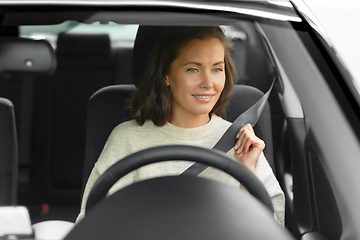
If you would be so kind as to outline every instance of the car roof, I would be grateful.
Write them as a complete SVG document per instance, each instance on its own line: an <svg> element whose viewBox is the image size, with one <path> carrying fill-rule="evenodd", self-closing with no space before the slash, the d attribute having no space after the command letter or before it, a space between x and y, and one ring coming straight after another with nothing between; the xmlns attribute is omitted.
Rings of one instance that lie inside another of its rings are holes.
<svg viewBox="0 0 360 240"><path fill-rule="evenodd" d="M171 2L175 3L178 2L189 3L193 2L214 3L228 3L233 2L235 1L227 0L201 0L193 1L171 0L155 0L157 1L151 0L108 0L14 0L10 1L6 0L0 0L0 4L14 5L17 4L91 4L89 5L96 4L102 5L105 4L120 4L129 3L133 4L138 3L138 4L145 3L152 3L157 4L155 3ZM268 2L267 0L235 0L238 2ZM273 0L269 2L289 2L291 1L289 0Z"/></svg>
<svg viewBox="0 0 360 240"><path fill-rule="evenodd" d="M5 0L0 0L0 6L19 6L26 5L35 6L39 5L56 6L99 6L151 6L174 7L191 7L199 4L203 7L208 5L225 6L235 6L239 3L246 4L250 4L253 9L260 9L264 10L269 8L269 10L273 9L272 5L276 5L278 7L284 7L291 8L293 7L289 0L277 0L273 1L261 0L238 0L234 1L228 0L199 0L193 1L185 0L155 0L157 1L149 0L11 0L13 1Z"/></svg>
<svg viewBox="0 0 360 240"><path fill-rule="evenodd" d="M297 14L290 0L278 0L274 1L254 0L246 1L240 0L236 1L222 0L206 0L208 1L200 0L196 1L160 0L155 1L145 0L106 0L102 1L96 0L16 0L10 1L4 0L0 0L0 6L11 7L35 7L39 6L54 7L83 7L96 8L101 7L109 9L109 7L127 7L134 8L155 7L181 9L188 11L189 9L194 10L219 11L233 13L238 13L254 17L266 18L286 21L301 22L301 20Z"/></svg>

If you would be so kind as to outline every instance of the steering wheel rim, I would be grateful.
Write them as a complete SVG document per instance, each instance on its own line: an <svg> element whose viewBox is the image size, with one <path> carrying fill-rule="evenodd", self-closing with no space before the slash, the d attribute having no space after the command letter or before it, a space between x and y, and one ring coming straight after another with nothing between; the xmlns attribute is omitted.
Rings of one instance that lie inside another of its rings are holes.
<svg viewBox="0 0 360 240"><path fill-rule="evenodd" d="M181 160L197 162L211 166L223 171L238 180L249 192L269 209L274 212L271 200L266 190L263 185L259 180L246 166L239 162L232 160L222 152L214 149L207 149L198 147L181 145L170 145L168 146L163 146L146 149L132 154L117 162L106 171L96 182L89 195L86 205L86 213L90 210L103 199L106 198L108 192L113 185L124 176L132 171L149 164L158 162L169 161L177 161Z"/></svg>

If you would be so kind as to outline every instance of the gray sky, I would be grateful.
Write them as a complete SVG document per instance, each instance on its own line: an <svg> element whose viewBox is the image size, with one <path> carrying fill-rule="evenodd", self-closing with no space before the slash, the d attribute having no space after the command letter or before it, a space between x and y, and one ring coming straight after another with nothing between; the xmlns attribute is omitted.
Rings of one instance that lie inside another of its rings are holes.
<svg viewBox="0 0 360 240"><path fill-rule="evenodd" d="M303 0L309 7L325 30L338 53L360 87L360 0Z"/></svg>

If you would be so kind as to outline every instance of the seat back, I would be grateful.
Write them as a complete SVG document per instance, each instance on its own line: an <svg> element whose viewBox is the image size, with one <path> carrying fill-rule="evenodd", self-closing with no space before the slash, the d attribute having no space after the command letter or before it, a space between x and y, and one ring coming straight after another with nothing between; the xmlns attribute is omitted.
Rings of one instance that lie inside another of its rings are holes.
<svg viewBox="0 0 360 240"><path fill-rule="evenodd" d="M9 100L4 98L0 98L0 205L12 205L16 204L17 190L18 156L18 151L16 131L14 108L12 102Z"/></svg>
<svg viewBox="0 0 360 240"><path fill-rule="evenodd" d="M84 159L85 137L86 109L90 96L98 89L113 83L113 71L111 63L111 57L110 40L107 34L86 35L84 34L65 34L59 34L57 53L58 61L58 70L55 72L54 81L56 92L54 92L54 101L56 101L54 112L56 116L53 121L56 139L53 148L53 165L56 170L52 175L52 181L55 187L81 187L82 180L78 171L82 169L83 163L79 160ZM67 142L66 151L64 151L63 144ZM64 176L63 172L67 172L71 175Z"/></svg>
<svg viewBox="0 0 360 240"><path fill-rule="evenodd" d="M83 173L83 181L82 190L84 190L85 185L93 167L99 156L112 130L120 123L130 119L130 114L127 107L128 100L136 89L135 85L127 85L114 85L102 88L92 95L89 100L87 111L86 138L85 157Z"/></svg>
<svg viewBox="0 0 360 240"><path fill-rule="evenodd" d="M127 102L131 95L137 88L133 85L113 85L101 89L92 95L88 104L87 115L86 138L85 158L83 174L83 190L93 167L101 153L106 141L114 127L121 123L130 119L129 111L127 107ZM234 121L237 117L260 99L263 95L262 91L250 86L236 85L233 96L229 102L227 110L227 120ZM259 138L266 142L266 146L264 153L273 168L272 128L271 130L271 114L268 102L254 129Z"/></svg>
<svg viewBox="0 0 360 240"><path fill-rule="evenodd" d="M80 204L83 164L85 144L86 118L86 110L89 99L94 92L103 87L114 84L112 62L112 55L109 34L74 34L66 32L58 35L56 54L58 64L56 71L45 79L36 79L34 90L34 98L35 112L33 117L34 127L33 151L32 186L41 193L41 198L52 204L61 204L76 205Z"/></svg>
<svg viewBox="0 0 360 240"><path fill-rule="evenodd" d="M234 93L228 104L227 109L227 120L232 122L241 114L257 102L257 101L265 94L256 88L251 86L241 85L235 85ZM267 102L263 111L256 125L254 126L254 130L257 136L265 142L266 146L264 150L264 153L269 163L273 170L275 170L274 166L273 153L272 125L271 116L271 111L269 102Z"/></svg>

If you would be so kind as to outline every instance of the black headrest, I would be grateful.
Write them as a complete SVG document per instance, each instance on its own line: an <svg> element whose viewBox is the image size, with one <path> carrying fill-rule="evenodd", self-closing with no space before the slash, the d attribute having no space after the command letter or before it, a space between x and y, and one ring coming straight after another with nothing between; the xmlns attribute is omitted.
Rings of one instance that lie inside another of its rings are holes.
<svg viewBox="0 0 360 240"><path fill-rule="evenodd" d="M159 38L166 28L167 27L161 26L139 26L137 34L134 45L133 53L132 66L132 72L133 80L134 84L138 87L145 72L146 66L151 53L153 47L158 38Z"/></svg>

